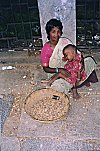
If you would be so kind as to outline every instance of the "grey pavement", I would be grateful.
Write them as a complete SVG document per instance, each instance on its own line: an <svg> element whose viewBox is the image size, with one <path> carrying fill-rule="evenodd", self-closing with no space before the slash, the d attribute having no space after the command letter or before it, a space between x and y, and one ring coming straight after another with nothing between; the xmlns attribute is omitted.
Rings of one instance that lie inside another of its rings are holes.
<svg viewBox="0 0 100 151"><path fill-rule="evenodd" d="M9 70L0 70L0 81L6 82L6 84L1 82L0 91L1 92L0 97L1 109L2 121L1 119L2 130L1 137L2 135L1 144L1 151L100 151L100 82L91 85L91 87L83 87L78 90L82 98L78 100L73 100L70 92L68 95L70 102L70 108L68 113L62 118L58 120L49 122L42 122L34 119L29 116L25 111L23 105L27 96L34 90L41 88L34 85L38 78L40 80L46 76L41 67L40 64L39 56L33 56L28 57L27 52L9 52L7 53L1 53L0 61L1 61L0 67L6 66L10 65L15 67L15 69ZM100 53L93 52L92 54L97 61L97 70L96 70L99 81L100 81ZM31 82L34 83L32 86Z"/></svg>

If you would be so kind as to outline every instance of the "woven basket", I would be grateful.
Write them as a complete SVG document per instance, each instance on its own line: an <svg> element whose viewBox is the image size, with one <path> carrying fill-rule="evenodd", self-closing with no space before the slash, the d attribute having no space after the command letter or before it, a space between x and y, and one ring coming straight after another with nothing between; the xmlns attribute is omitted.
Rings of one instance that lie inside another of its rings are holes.
<svg viewBox="0 0 100 151"><path fill-rule="evenodd" d="M42 121L51 121L56 120L64 116L68 112L69 106L69 101L67 96L63 93L56 91L52 89L48 88L49 89L43 89L32 92L26 99L24 107L25 107L25 110L27 113L29 115L34 119Z"/></svg>

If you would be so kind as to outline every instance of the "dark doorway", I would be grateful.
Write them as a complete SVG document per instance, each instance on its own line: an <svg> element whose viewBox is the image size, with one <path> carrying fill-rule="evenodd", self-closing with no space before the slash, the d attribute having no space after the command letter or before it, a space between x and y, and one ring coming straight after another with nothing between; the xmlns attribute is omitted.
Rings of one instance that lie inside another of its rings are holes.
<svg viewBox="0 0 100 151"><path fill-rule="evenodd" d="M41 36L40 21L39 16L38 5L37 0L0 0L0 48L1 52L3 50L10 49L14 48L18 50L29 47L29 46L33 47L32 46L36 49L40 49L38 48L41 47L42 43Z"/></svg>
<svg viewBox="0 0 100 151"><path fill-rule="evenodd" d="M83 47L83 48L87 47L90 48L88 47L95 48L100 48L100 0L76 0L76 12L77 16L76 14L77 26L77 33L76 37L77 41L77 45Z"/></svg>

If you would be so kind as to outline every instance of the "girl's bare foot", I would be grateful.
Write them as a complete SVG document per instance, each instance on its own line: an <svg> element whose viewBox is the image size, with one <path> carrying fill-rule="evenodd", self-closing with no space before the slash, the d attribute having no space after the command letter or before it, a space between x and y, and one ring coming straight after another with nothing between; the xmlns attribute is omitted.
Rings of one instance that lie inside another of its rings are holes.
<svg viewBox="0 0 100 151"><path fill-rule="evenodd" d="M90 87L91 86L90 82L89 82L85 84L86 87Z"/></svg>

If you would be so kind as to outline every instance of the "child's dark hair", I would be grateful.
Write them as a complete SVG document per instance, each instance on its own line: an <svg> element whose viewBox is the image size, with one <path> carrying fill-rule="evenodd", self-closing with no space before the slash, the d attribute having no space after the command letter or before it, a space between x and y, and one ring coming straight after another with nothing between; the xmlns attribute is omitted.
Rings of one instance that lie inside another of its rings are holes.
<svg viewBox="0 0 100 151"><path fill-rule="evenodd" d="M61 21L56 19L52 19L48 21L45 28L46 30L48 40L50 40L50 31L53 29L51 28L58 27L61 32L61 36L62 34L62 32L63 26Z"/></svg>
<svg viewBox="0 0 100 151"><path fill-rule="evenodd" d="M70 44L66 45L63 49L63 55L65 50L66 49L71 48L75 50L76 54L77 52L77 47L76 46L72 44Z"/></svg>

